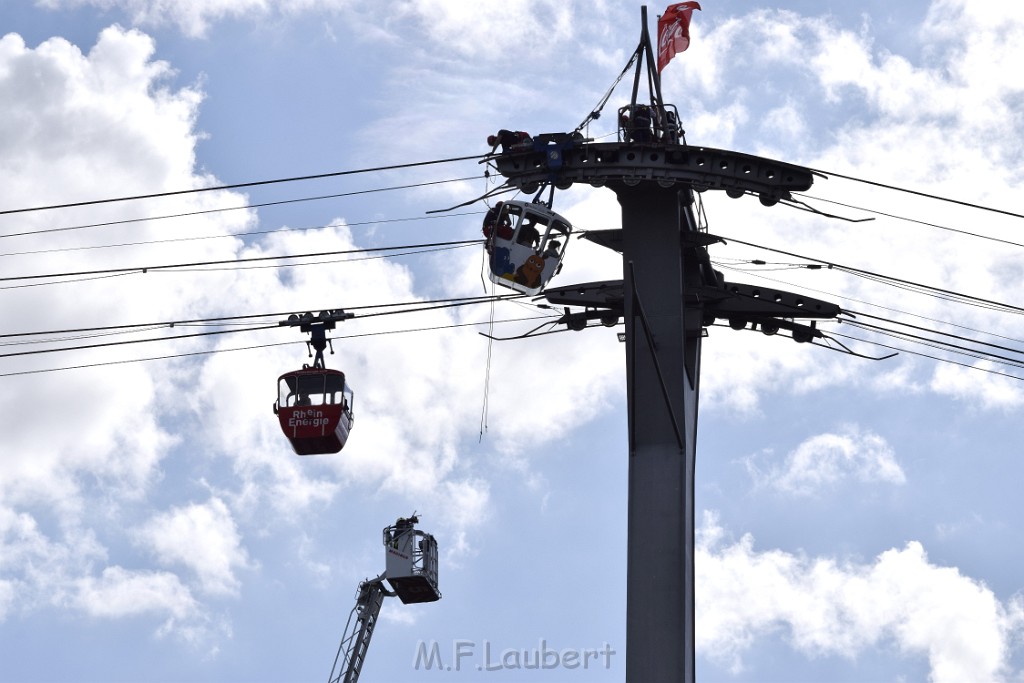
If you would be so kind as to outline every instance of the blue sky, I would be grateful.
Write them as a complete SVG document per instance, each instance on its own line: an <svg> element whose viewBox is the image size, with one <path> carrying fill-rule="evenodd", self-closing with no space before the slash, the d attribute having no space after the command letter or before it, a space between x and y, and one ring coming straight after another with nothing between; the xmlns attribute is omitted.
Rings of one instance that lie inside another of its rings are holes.
<svg viewBox="0 0 1024 683"><path fill-rule="evenodd" d="M415 607L387 600L362 676L366 681L622 681L625 661L626 436L623 347L608 328L492 345L477 334L493 315L487 305L373 317L374 306L485 294L477 247L367 260L341 256L303 260L300 267L195 269L62 281L4 282L2 334L337 308L361 312L339 328L329 366L344 369L356 391L356 425L342 454L302 458L292 455L271 411L277 376L309 360L295 331L269 330L0 359L0 678L12 681L296 681L327 677L359 581L383 571L380 529L415 510L440 544L442 601ZM1018 370L831 323L822 329L954 360L969 367L906 353L879 363L748 332L713 326L704 345L697 471L697 666L699 681L1016 681L1023 670L1018 426L1024 400ZM500 128L547 132L575 129L619 74L640 36L638 3L519 0L504 2L39 0L0 7L0 210L485 154L487 136ZM1020 213L1024 12L1007 3L751 2L707 0L693 18L690 49L665 68L663 92L680 110L689 143L758 154L829 172ZM475 160L153 200L0 215L0 273L8 277L477 239L482 205L427 219L426 212L466 201L491 188ZM710 231L728 239L710 252L730 280L805 292L851 310L1019 349L1023 326L1014 314L926 296L840 271L789 268L818 259L1011 305L1023 300L1018 218L834 177L817 180L806 201L828 212L876 221L855 223L704 193ZM582 230L617 228L620 212L611 191L576 186L555 196L555 208ZM615 651L587 668L486 670L484 648L496 659L507 651ZM622 277L617 255L574 239L557 285ZM447 665L459 643L472 652L459 671L416 670L418 646L437 642ZM210 329L178 326L73 343L131 340ZM505 303L492 312L496 320L545 315L537 308ZM1 347L3 354L70 344L47 338L46 344ZM596 139L614 132L606 115L586 131ZM536 320L496 325L502 334L524 333ZM605 114L629 100L626 83L614 93ZM877 345L844 340L860 352L881 355ZM490 378L485 432L480 435L485 381ZM785 256L740 241L800 254Z"/></svg>

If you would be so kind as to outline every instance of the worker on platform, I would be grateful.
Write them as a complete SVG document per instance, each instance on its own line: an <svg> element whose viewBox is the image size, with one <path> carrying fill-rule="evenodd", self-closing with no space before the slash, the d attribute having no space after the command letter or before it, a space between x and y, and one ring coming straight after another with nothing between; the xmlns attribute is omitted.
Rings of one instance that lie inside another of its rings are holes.
<svg viewBox="0 0 1024 683"><path fill-rule="evenodd" d="M497 134L488 136L487 142L491 147L492 154L500 144L503 153L507 153L515 148L524 148L532 145L532 139L530 135L523 131L513 131L502 129Z"/></svg>

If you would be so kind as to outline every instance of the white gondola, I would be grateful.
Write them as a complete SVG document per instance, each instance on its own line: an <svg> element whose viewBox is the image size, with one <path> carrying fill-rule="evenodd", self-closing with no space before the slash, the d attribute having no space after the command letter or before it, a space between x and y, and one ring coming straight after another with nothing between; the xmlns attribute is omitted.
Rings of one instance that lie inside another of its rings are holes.
<svg viewBox="0 0 1024 683"><path fill-rule="evenodd" d="M496 284L530 295L537 294L559 270L572 228L570 223L543 203L511 200L497 203L488 213L484 220L483 231L486 238L487 269L489 279Z"/></svg>

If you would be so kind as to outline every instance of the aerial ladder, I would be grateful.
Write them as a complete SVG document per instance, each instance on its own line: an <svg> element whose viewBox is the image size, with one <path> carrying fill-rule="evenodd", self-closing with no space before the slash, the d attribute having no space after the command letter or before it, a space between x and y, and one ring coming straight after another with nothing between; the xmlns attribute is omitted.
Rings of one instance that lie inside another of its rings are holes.
<svg viewBox="0 0 1024 683"><path fill-rule="evenodd" d="M397 596L405 604L438 601L441 596L438 587L438 560L437 543L433 536L415 528L419 521L415 513L411 517L398 519L394 525L383 528L383 538L386 554L385 571L375 578L362 581L358 586L355 605L350 613L329 678L329 683L357 683L379 615L385 597ZM385 587L385 580L391 589Z"/></svg>

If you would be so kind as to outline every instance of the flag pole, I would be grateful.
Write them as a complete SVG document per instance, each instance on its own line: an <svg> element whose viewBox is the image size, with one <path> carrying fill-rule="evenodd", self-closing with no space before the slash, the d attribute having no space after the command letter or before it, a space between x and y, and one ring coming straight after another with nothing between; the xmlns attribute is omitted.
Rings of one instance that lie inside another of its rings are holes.
<svg viewBox="0 0 1024 683"><path fill-rule="evenodd" d="M651 76L656 101L651 103L660 109L663 104L660 76L655 59L649 35L648 27L646 6L641 6L642 22L642 30L641 43L645 52L648 65L648 72Z"/></svg>

